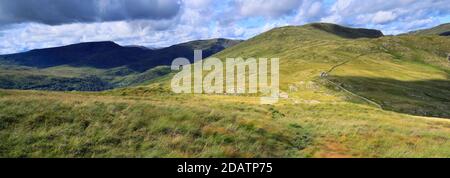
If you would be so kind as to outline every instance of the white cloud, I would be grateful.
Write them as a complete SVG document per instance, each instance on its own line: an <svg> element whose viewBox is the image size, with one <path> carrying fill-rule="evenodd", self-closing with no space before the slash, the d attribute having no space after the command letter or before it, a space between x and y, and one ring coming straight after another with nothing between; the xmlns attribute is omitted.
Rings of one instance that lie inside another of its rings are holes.
<svg viewBox="0 0 450 178"><path fill-rule="evenodd" d="M297 13L295 16L293 20L294 23L299 24L317 21L327 13L323 4L324 4L322 0L303 0L301 6L297 8Z"/></svg>
<svg viewBox="0 0 450 178"><path fill-rule="evenodd" d="M394 12L390 11L380 11L374 14L372 19L372 23L378 24L382 24L390 22L396 19L397 17L397 16Z"/></svg>
<svg viewBox="0 0 450 178"><path fill-rule="evenodd" d="M384 31L388 34L395 31L395 34L420 28L428 28L436 25L440 22L435 18L446 14L450 14L450 3L445 0L400 0L396 1L376 0L369 1L349 0L337 0L329 10L329 14L321 19L321 21L339 23L344 25L368 27L377 27ZM428 21L428 24L421 22ZM416 24L414 25L408 25L410 24Z"/></svg>

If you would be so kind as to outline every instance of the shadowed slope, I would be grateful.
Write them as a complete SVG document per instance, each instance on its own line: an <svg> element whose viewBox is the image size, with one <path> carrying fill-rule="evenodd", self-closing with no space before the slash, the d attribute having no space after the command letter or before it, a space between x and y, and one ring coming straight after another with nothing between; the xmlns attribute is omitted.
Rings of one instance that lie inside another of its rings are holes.
<svg viewBox="0 0 450 178"><path fill-rule="evenodd" d="M415 115L430 116L450 119L450 80L429 80L407 81L403 81L390 78L376 78L356 76L331 76L330 80L334 81L344 88L359 95L367 97L380 105L383 109L388 110Z"/></svg>
<svg viewBox="0 0 450 178"><path fill-rule="evenodd" d="M359 38L378 38L384 36L382 32L378 30L369 29L357 28L352 28L344 27L339 25L326 23L315 23L309 25L313 27L327 32L338 36L344 38L354 39Z"/></svg>

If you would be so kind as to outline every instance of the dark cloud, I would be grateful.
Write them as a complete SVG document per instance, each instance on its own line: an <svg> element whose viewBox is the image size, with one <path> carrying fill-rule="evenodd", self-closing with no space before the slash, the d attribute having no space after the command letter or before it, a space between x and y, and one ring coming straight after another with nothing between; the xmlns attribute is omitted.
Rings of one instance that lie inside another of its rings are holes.
<svg viewBox="0 0 450 178"><path fill-rule="evenodd" d="M36 22L51 25L56 25L77 22L92 22L115 21L125 20L148 19L155 20L171 18L178 14L181 6L179 0L0 0L0 24L5 24L27 22Z"/></svg>

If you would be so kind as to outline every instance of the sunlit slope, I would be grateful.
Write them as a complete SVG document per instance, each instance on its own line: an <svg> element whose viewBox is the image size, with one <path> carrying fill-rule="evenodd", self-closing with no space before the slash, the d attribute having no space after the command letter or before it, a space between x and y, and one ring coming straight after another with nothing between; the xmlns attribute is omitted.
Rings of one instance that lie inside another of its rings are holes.
<svg viewBox="0 0 450 178"><path fill-rule="evenodd" d="M0 90L0 157L450 157L450 121L443 119L432 119L385 111L374 107L348 102L330 102L306 100L295 104L284 100L276 105L259 105L259 97L207 95L175 95L158 89L159 87L150 86L131 89L122 92L100 93L57 92ZM326 92L318 87L315 92Z"/></svg>
<svg viewBox="0 0 450 178"><path fill-rule="evenodd" d="M334 29L332 24L314 24L298 27L283 27L272 30L219 53L214 56L224 59L228 57L253 57L280 58L280 75L281 89L299 100L306 99L313 100L330 99L337 102L336 98L316 92L306 85L315 85L326 86L336 92L330 92L334 96L344 95L345 100L358 102L361 98L340 90L345 89L379 104L383 109L417 115L450 118L450 81L449 77L450 63L446 58L450 48L450 41L447 37L431 36L411 36L368 38L349 38L329 30L325 31L324 28ZM329 72L326 78L319 77L322 72ZM337 87L326 80L335 81ZM318 29L317 26L325 26Z"/></svg>

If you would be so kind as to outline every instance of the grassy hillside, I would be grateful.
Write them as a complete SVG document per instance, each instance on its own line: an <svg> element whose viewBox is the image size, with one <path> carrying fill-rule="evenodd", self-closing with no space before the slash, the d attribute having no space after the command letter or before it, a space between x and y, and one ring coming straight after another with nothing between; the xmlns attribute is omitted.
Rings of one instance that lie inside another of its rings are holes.
<svg viewBox="0 0 450 178"><path fill-rule="evenodd" d="M155 89L150 96L116 96L92 94L9 91L1 91L0 100L0 157L138 157L278 157L299 156L298 150L304 148L309 144L311 136L306 129L279 119L277 114L273 107L248 103L243 100L239 102L188 96L169 96L165 94L158 94ZM259 122L263 120L268 122Z"/></svg>
<svg viewBox="0 0 450 178"><path fill-rule="evenodd" d="M148 71L148 76L159 75L146 85L125 88L96 93L0 90L0 157L450 157L450 103L449 64L445 57L450 48L450 39L437 36L416 36L382 37L371 30L344 28L330 24L314 24L305 26L276 28L223 51L213 56L223 59L227 57L280 57L280 78L281 90L290 96L273 105L259 105L259 97L244 95L209 95L173 94L168 87L172 74L162 75L157 72ZM328 77L320 77L321 72L328 72Z"/></svg>
<svg viewBox="0 0 450 178"><path fill-rule="evenodd" d="M133 71L125 67L120 67L109 69L101 69L85 67L59 66L41 69L29 67L10 65L0 66L0 88L5 89L41 90L62 91L101 91L121 87L131 86L146 83L160 76L168 74L171 70L166 66L158 66L143 72L139 72Z"/></svg>
<svg viewBox="0 0 450 178"><path fill-rule="evenodd" d="M321 98L323 95L306 90L299 90L295 92L289 92L289 86L296 86L311 82L318 83L325 83L332 91L337 87L326 81L329 80L350 91L378 103L383 109L417 115L450 118L450 63L446 60L447 54L450 49L450 41L447 37L431 36L416 36L382 37L373 39L365 38L354 39L350 38L342 38L341 32L325 31L321 29L329 28L330 24L314 24L301 27L284 27L275 29L214 55L223 59L227 57L275 57L280 58L280 75L281 89L293 96L316 98ZM320 77L321 72L329 72L329 76L326 80ZM326 27L320 28L315 27L321 25Z"/></svg>
<svg viewBox="0 0 450 178"><path fill-rule="evenodd" d="M296 103L287 100L273 106L267 105L260 105L258 97L198 95L174 95L160 87L151 85L147 87L131 88L102 94L96 93L63 93L28 91L0 91L0 157L450 157L449 137L450 123L446 120L419 117L386 111L369 106L348 102L332 95L315 100L306 98ZM324 92L328 89L319 87L316 92Z"/></svg>

